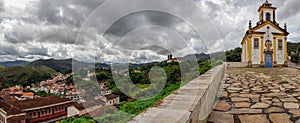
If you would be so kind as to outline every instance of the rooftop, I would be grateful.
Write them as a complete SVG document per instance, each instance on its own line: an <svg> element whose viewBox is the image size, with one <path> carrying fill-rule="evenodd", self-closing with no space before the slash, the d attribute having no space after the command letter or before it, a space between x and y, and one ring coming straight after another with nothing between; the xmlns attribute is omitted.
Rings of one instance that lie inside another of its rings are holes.
<svg viewBox="0 0 300 123"><path fill-rule="evenodd" d="M68 103L72 102L70 99L64 98L57 96L53 96L51 97L37 98L35 99L21 100L12 101L8 100L0 100L0 109L3 109L8 115L15 114L19 114L27 110L32 110L34 109L47 107L52 105L56 105Z"/></svg>

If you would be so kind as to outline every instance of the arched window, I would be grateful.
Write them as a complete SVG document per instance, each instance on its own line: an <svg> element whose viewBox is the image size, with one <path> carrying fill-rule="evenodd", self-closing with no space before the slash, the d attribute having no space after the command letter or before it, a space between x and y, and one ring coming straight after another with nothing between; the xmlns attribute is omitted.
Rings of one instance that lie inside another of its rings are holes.
<svg viewBox="0 0 300 123"><path fill-rule="evenodd" d="M270 13L266 13L266 20L270 20L271 18L271 14Z"/></svg>

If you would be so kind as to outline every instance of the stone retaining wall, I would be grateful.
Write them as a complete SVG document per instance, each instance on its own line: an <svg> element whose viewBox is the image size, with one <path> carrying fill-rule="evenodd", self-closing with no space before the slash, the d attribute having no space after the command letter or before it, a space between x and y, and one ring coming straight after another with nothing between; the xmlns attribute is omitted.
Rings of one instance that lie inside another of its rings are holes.
<svg viewBox="0 0 300 123"><path fill-rule="evenodd" d="M221 85L224 81L226 70L226 63L218 66L212 69L183 86L181 88L170 95L163 99L161 103L157 106L150 108L144 112L132 119L129 123L162 123L169 122L184 123L186 122L191 123L206 122L207 118L211 112L215 104L218 100L218 96L221 92L220 90Z"/></svg>
<svg viewBox="0 0 300 123"><path fill-rule="evenodd" d="M228 67L237 68L241 68L248 67L248 64L244 62L226 62L226 63Z"/></svg>

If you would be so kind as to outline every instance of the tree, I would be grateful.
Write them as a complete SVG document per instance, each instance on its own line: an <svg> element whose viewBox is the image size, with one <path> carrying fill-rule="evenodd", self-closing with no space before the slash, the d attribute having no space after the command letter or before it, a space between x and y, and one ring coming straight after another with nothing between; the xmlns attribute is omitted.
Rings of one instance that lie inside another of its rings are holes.
<svg viewBox="0 0 300 123"><path fill-rule="evenodd" d="M97 81L98 80L99 81L104 80L109 78L108 74L106 72L102 71L96 74Z"/></svg>
<svg viewBox="0 0 300 123"><path fill-rule="evenodd" d="M229 62L241 62L241 58L242 48L238 47L239 48L236 48L232 50L226 51L226 61Z"/></svg>

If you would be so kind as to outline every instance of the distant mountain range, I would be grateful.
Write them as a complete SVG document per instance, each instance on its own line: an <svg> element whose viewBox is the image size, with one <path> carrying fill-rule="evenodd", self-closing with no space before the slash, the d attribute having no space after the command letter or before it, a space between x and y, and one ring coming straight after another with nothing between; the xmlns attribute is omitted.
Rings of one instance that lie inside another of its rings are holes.
<svg viewBox="0 0 300 123"><path fill-rule="evenodd" d="M0 62L0 66L8 67L13 66L25 66L29 64L31 62L23 61L8 61L6 62Z"/></svg>
<svg viewBox="0 0 300 123"><path fill-rule="evenodd" d="M48 59L46 60L37 60L32 62L20 61L16 61L0 62L0 89L4 87L12 86L17 84L20 85L27 85L44 80L49 78L58 72L65 73L71 72L73 63L84 67L90 65L95 65L95 68L102 69L108 69L110 68L110 64L104 63L97 63L95 64L83 62L71 59L59 60L52 59ZM195 54L187 55L183 57L179 57L178 59L185 60L192 60L196 57L197 60L201 60L202 61L210 59L211 55L215 56L219 56L223 55L220 53L216 53L209 55L202 53L204 54ZM149 63L140 63L142 64L134 63L130 63L129 66L131 68L139 68L143 66L157 63L159 62L151 62ZM126 67L128 65L126 64L122 64ZM167 55L166 58L167 60Z"/></svg>
<svg viewBox="0 0 300 123"><path fill-rule="evenodd" d="M70 69L72 69L72 59L58 60L53 59L49 59L45 60L41 59L42 60L37 60L27 65L30 66L36 67L41 66L45 66L53 69L58 72L62 72L66 71Z"/></svg>
<svg viewBox="0 0 300 123"><path fill-rule="evenodd" d="M17 85L22 85L24 86L39 82L45 80L52 78L57 72L54 70L48 67L42 66L37 67L27 66L10 66L12 67L8 67L0 68L0 89L4 87L7 87Z"/></svg>
<svg viewBox="0 0 300 123"><path fill-rule="evenodd" d="M23 66L38 67L43 66L51 68L58 72L63 72L68 71L72 69L72 62L82 65L91 65L91 63L87 63L71 59L60 60L50 59L45 59L47 60L40 59L42 60L37 60L32 62L20 61L16 61L0 62L0 66L8 67L15 66ZM201 60L202 61L210 59L210 55L208 55L203 53L201 54L193 54L187 55L183 57L179 57L178 59L185 60L192 60L196 57L197 60ZM106 63L96 63L95 66L97 68L110 68L110 65ZM158 62L154 62L152 63L144 63L140 64L134 63L129 64L130 67L137 68L146 64L151 64L156 63ZM214 54L216 54L215 52Z"/></svg>

